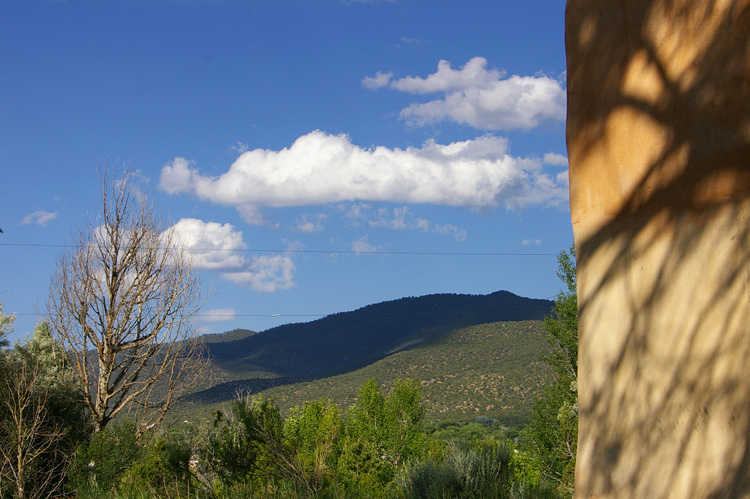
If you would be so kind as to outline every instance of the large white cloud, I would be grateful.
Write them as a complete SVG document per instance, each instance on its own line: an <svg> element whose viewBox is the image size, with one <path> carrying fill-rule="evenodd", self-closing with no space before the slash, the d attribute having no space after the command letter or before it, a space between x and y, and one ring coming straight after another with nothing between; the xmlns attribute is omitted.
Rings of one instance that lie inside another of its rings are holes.
<svg viewBox="0 0 750 499"><path fill-rule="evenodd" d="M380 147L362 148L351 143L347 135L331 135L317 130L299 138L289 147L278 151L257 149L243 153L225 173L217 177L203 176L190 161L179 157L162 168L159 188L170 194L190 194L204 200L235 207L248 223L262 223L257 207L281 207L317 205L346 201L389 202L411 204L420 203L487 209L502 205L511 208L534 204L557 204L567 199L567 188L546 173L540 159L511 157L506 139L490 135L445 145L429 140L420 147L409 147L405 149Z"/></svg>
<svg viewBox="0 0 750 499"><path fill-rule="evenodd" d="M403 109L399 115L411 125L420 126L435 123L446 119L484 130L532 129L547 120L564 120L566 107L566 94L560 82L547 76L524 76L514 75L506 79L503 72L493 69L487 69L487 60L481 57L474 57L460 69L453 69L448 61L440 60L437 71L425 78L410 76L394 80L391 73L378 72L374 77L367 77L362 80L363 87L374 89L386 87L414 94L443 93L443 98L421 103L414 103Z"/></svg>
<svg viewBox="0 0 750 499"><path fill-rule="evenodd" d="M288 289L294 286L294 263L288 255L266 255L247 257L245 251L247 247L240 232L231 225L204 221L192 218L186 218L180 220L170 228L179 244L188 252L197 268L217 272L224 278L233 282L248 286L255 291L272 293L279 290Z"/></svg>

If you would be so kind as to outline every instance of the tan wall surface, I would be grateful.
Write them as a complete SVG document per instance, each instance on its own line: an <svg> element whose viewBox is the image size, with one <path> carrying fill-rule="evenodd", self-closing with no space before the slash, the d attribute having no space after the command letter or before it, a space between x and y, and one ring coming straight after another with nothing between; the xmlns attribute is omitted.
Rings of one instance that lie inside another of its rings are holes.
<svg viewBox="0 0 750 499"><path fill-rule="evenodd" d="M632 0L626 1L568 0L566 19L569 94L567 134L571 182L571 207L578 263L579 320L579 442L576 475L577 497L750 497L750 0Z"/></svg>

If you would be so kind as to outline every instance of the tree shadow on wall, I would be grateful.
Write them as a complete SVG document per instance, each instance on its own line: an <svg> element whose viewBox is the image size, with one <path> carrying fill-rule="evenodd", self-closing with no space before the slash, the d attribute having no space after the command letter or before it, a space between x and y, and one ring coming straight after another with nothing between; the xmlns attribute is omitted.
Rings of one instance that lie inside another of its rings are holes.
<svg viewBox="0 0 750 499"><path fill-rule="evenodd" d="M579 280L579 308L583 326L581 333L581 377L589 375L584 365L601 342L606 353L592 362L595 371L590 381L581 380L581 438L578 453L588 453L582 496L594 493L623 497L667 497L679 491L687 496L734 497L750 494L750 297L748 293L750 245L750 135L750 3L677 0L615 2L569 0L566 16L566 42L568 54L568 142L571 165L571 205L576 235L578 269L589 276ZM603 206L605 223L584 227L592 205ZM650 144L637 144L644 130L655 132ZM610 338L608 329L627 332ZM628 164L627 154L637 158L636 165ZM706 477L721 475L719 482Z"/></svg>

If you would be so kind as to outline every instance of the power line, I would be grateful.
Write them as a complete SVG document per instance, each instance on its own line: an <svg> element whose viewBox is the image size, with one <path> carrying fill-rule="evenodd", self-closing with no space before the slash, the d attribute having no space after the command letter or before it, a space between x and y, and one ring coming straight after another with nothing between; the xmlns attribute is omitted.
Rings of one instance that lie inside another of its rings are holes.
<svg viewBox="0 0 750 499"><path fill-rule="evenodd" d="M319 254L342 255L350 254L355 255L389 255L400 256L405 255L428 256L487 256L498 257L537 256L548 257L550 256L557 257L558 253L529 253L507 252L454 252L416 251L400 251L378 250L357 251L351 250L317 250L295 249L262 249L258 248L252 249L205 248L191 248L190 251L199 252L222 251L244 253L283 253L306 254ZM25 247L60 248L67 249L74 248L77 246L66 244L19 243L0 243L0 246Z"/></svg>
<svg viewBox="0 0 750 499"><path fill-rule="evenodd" d="M204 314L196 314L192 317L238 317L236 318L245 317L269 317L273 318L280 317L325 317L332 314L276 314L278 313L270 314L214 314L206 313ZM40 314L34 313L20 313L15 312L5 315L22 316L40 316Z"/></svg>

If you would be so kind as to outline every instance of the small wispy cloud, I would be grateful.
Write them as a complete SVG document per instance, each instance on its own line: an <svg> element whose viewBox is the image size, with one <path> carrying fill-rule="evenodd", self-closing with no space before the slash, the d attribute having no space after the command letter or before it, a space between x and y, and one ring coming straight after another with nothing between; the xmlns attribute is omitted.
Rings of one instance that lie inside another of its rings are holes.
<svg viewBox="0 0 750 499"><path fill-rule="evenodd" d="M353 252L357 254L370 253L374 252L378 250L378 248L368 242L368 238L365 236L353 242L351 247Z"/></svg>
<svg viewBox="0 0 750 499"><path fill-rule="evenodd" d="M379 71L372 77L367 77L363 78L361 82L364 87L370 89L374 90L388 86L390 84L393 73L389 72L385 73Z"/></svg>
<svg viewBox="0 0 750 499"><path fill-rule="evenodd" d="M436 224L426 219L417 216L406 206L394 208L378 208L374 210L368 205L362 204L354 204L348 207L339 207L344 212L344 216L353 226L365 226L369 228L384 228L394 230L415 230L437 234L453 236L456 241L464 241L467 237L467 231L450 224Z"/></svg>
<svg viewBox="0 0 750 499"><path fill-rule="evenodd" d="M404 44L413 45L419 45L425 43L425 41L417 38L410 38L405 36L401 36L399 42Z"/></svg>
<svg viewBox="0 0 750 499"><path fill-rule="evenodd" d="M26 225L35 224L40 226L45 227L53 220L58 216L58 212L49 212L42 210L38 210L24 217L21 221L21 225Z"/></svg>
<svg viewBox="0 0 750 499"><path fill-rule="evenodd" d="M561 166L568 167L569 163L567 157L561 154L553 153L546 153L543 158L543 163L548 165L555 166Z"/></svg>
<svg viewBox="0 0 750 499"><path fill-rule="evenodd" d="M237 140L237 144L233 146L230 146L230 151L239 154L241 154L249 150L249 145L241 142Z"/></svg>
<svg viewBox="0 0 750 499"><path fill-rule="evenodd" d="M199 318L200 322L205 323L215 323L233 321L236 317L236 313L234 308L225 308L215 309L203 311L199 314Z"/></svg>
<svg viewBox="0 0 750 499"><path fill-rule="evenodd" d="M308 233L310 234L322 232L325 227L325 222L328 217L327 215L320 213L322 214L303 214L301 218L297 221L295 229L297 232Z"/></svg>
<svg viewBox="0 0 750 499"><path fill-rule="evenodd" d="M540 239L526 239L520 242L523 246L527 246L534 245L538 246L542 244L542 240Z"/></svg>
<svg viewBox="0 0 750 499"><path fill-rule="evenodd" d="M453 236L456 241L462 241L466 240L467 236L466 230L457 227L451 224L444 225L433 225L431 228L432 232L440 234L444 234Z"/></svg>

